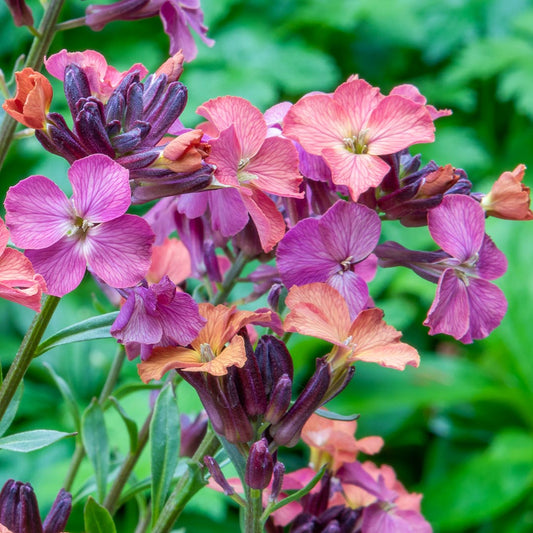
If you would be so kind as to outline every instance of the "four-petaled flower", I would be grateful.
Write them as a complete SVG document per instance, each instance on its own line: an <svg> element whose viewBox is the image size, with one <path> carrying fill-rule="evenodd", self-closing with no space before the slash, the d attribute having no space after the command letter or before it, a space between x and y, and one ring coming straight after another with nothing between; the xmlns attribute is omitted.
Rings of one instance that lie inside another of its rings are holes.
<svg viewBox="0 0 533 533"><path fill-rule="evenodd" d="M118 288L134 286L144 277L150 265L151 251L154 235L148 223L139 216L125 214L131 202L128 171L105 155L95 154L74 162L67 173L73 189L72 199L68 199L55 183L43 176L30 176L9 189L5 200L6 218L15 245L24 248L36 271L43 275L50 295L62 296L76 288L82 280L87 264L91 271L109 285Z"/></svg>

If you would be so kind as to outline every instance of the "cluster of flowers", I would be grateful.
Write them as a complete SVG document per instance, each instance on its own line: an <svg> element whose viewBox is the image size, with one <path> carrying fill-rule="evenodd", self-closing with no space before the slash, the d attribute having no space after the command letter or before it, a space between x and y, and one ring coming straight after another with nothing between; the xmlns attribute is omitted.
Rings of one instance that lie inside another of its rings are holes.
<svg viewBox="0 0 533 533"><path fill-rule="evenodd" d="M438 286L425 322L431 334L444 333L466 343L487 336L500 322L506 311L505 296L491 281L505 274L507 260L485 233L485 216L525 220L533 218L529 205L529 190L522 183L524 165L501 175L488 195L473 193L465 171L431 162L425 166L407 152L410 145L434 141L434 120L451 112L433 109L413 85L398 86L387 96L363 80L353 76L330 94L310 93L293 104L281 103L263 113L241 97L223 96L204 103L196 111L207 120L194 129L186 129L178 119L186 104L187 90L179 80L184 56L179 52L150 76L141 64L119 74L96 52L59 52L44 62L49 73L63 81L73 127L58 113L49 112L53 90L44 76L28 68L17 74L17 95L4 103L5 111L35 132L44 148L71 163L68 175L73 193L70 199L48 177L32 175L10 189L5 200L6 220L13 241L25 254L6 248L7 230L2 226L2 295L36 309L41 290L60 297L78 287L87 268L123 304L111 331L132 359L140 355L139 374L145 383L174 369L196 389L215 431L239 450L247 462L246 484L252 489L269 489L271 502L300 481L283 473L285 467L276 459L279 446L295 446L314 411L342 391L352 376L354 361L366 361L401 370L419 363L417 350L400 341L401 334L383 321L383 312L374 306L367 287L379 267L405 266ZM335 460L317 491L301 502L299 517L279 522L283 526L294 520L293 531L310 531L308 523L353 525L341 531L430 531L415 503L402 504L404 491L389 469L357 463L354 453L341 464ZM328 354L316 360L316 370L293 402L293 375L291 355L281 338L286 331L320 338L334 345ZM394 242L379 243L382 220L398 220L405 226L427 225L439 251L411 251ZM255 287L247 302L268 293L269 309L245 311L223 304L243 266L255 258L266 263L247 276ZM184 291L189 276L202 280L210 301L198 302ZM125 214L131 204L159 200L144 217ZM205 459L214 478L230 491L214 460ZM256 336L254 325L270 328L275 335ZM181 240L167 238L176 230Z"/></svg>

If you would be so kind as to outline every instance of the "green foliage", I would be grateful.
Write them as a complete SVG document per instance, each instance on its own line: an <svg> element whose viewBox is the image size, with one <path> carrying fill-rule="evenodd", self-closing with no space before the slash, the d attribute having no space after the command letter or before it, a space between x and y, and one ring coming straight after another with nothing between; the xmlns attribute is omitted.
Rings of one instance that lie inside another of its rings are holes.
<svg viewBox="0 0 533 533"><path fill-rule="evenodd" d="M90 495L85 506L84 513L85 527L86 533L116 533L116 528L113 520L108 510L96 502Z"/></svg>
<svg viewBox="0 0 533 533"><path fill-rule="evenodd" d="M0 449L11 451L27 453L49 446L62 439L76 435L76 433L68 433L51 430L33 430L19 433L0 438Z"/></svg>

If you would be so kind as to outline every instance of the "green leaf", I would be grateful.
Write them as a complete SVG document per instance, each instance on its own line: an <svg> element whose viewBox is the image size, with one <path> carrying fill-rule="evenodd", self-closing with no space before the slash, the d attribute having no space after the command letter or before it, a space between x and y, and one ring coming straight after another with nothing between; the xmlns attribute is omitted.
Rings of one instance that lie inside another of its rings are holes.
<svg viewBox="0 0 533 533"><path fill-rule="evenodd" d="M84 509L84 515L85 533L116 533L116 528L113 520L109 512L106 508L99 504L90 495Z"/></svg>
<svg viewBox="0 0 533 533"><path fill-rule="evenodd" d="M69 386L65 380L54 372L53 368L48 364L44 362L44 367L47 369L59 390L73 419L76 430L80 432L81 424L81 419L78 405Z"/></svg>
<svg viewBox="0 0 533 533"><path fill-rule="evenodd" d="M111 338L110 328L118 315L118 311L90 318L61 330L44 341L38 346L34 356L40 355L53 348L62 345L89 340Z"/></svg>
<svg viewBox="0 0 533 533"><path fill-rule="evenodd" d="M10 426L15 416L22 397L23 391L23 382L21 382L16 391L11 401L8 406L4 415L0 421L0 436L4 434Z"/></svg>
<svg viewBox="0 0 533 533"><path fill-rule="evenodd" d="M487 521L511 508L530 491L533 480L533 436L517 431L507 431L496 436L489 448L432 483L424 490L423 509L424 516L439 530L459 531Z"/></svg>
<svg viewBox="0 0 533 533"><path fill-rule="evenodd" d="M137 447L138 439L138 434L137 425L135 421L130 417L127 414L116 398L112 397L109 397L109 400L115 408L124 422L126 426L128 432L130 443L130 451L134 451Z"/></svg>
<svg viewBox="0 0 533 533"><path fill-rule="evenodd" d="M94 469L98 495L100 501L104 499L106 490L107 476L109 468L109 446L103 411L95 398L93 398L92 402L83 414L81 421L82 433L82 441L89 459Z"/></svg>
<svg viewBox="0 0 533 533"><path fill-rule="evenodd" d="M178 462L180 442L180 422L178 409L172 386L169 382L161 391L156 401L153 417L150 424L152 495L152 523L155 523L163 506Z"/></svg>
<svg viewBox="0 0 533 533"><path fill-rule="evenodd" d="M114 396L117 400L122 398L130 394L143 390L154 390L161 389L162 385L160 382L159 384L155 383L145 384L141 382L137 383L131 383L123 385L117 388L114 392Z"/></svg>
<svg viewBox="0 0 533 533"><path fill-rule="evenodd" d="M33 430L31 431L23 432L0 438L0 449L26 453L46 447L64 438L75 436L77 433L69 433L52 430Z"/></svg>
<svg viewBox="0 0 533 533"><path fill-rule="evenodd" d="M347 421L351 421L356 420L360 418L360 414L343 415L324 409L318 409L314 412L323 418L332 420Z"/></svg>

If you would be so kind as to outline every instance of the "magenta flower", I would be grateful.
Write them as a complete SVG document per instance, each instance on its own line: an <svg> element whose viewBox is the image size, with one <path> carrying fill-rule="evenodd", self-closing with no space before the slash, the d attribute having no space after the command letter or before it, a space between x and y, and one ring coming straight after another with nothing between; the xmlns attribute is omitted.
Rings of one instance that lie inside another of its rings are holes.
<svg viewBox="0 0 533 533"><path fill-rule="evenodd" d="M300 221L287 233L278 245L277 254L277 265L282 280L287 288L315 282L325 282L338 290L347 302L352 320L367 304L369 297L367 282L371 280L376 273L377 259L372 253L378 242L381 230L381 223L377 214L365 206L339 200L320 218L309 218Z"/></svg>
<svg viewBox="0 0 533 533"><path fill-rule="evenodd" d="M175 284L165 275L159 282L149 287L141 286L128 290L128 297L111 328L111 334L121 343L125 345L127 354L130 360L140 354L143 361L150 356L153 346L161 346L165 347L179 345L186 346L197 337L199 332L207 321L199 313L198 306L191 296L177 289Z"/></svg>
<svg viewBox="0 0 533 533"><path fill-rule="evenodd" d="M9 189L5 200L6 218L15 245L26 249L25 253L35 268L45 278L49 295L62 296L76 288L82 280L86 267L110 286L118 288L130 287L138 283L145 275L150 265L152 244L154 235L148 223L141 217L125 214L131 202L128 171L105 155L95 154L74 162L67 173L73 189L72 199L68 199L55 183L43 176L30 176Z"/></svg>
<svg viewBox="0 0 533 533"><path fill-rule="evenodd" d="M290 109L285 118L283 131L285 135L298 141L307 152L322 156L331 169L333 183L347 187L353 200L357 201L360 195L368 189L379 185L389 170L389 165L379 156L395 153L417 143L434 142L434 127L432 118L426 106L403 96L393 94L386 96L362 79L352 79L339 86L333 94L312 94L304 96Z"/></svg>
<svg viewBox="0 0 533 533"><path fill-rule="evenodd" d="M376 252L382 266L407 266L426 279L438 283L435 299L423 324L429 326L431 335L442 333L450 335L464 343L483 338L499 325L507 309L507 303L503 292L489 281L499 278L505 273L507 266L506 258L485 232L485 214L480 204L469 196L452 194L444 197L441 204L428 212L428 228L435 242L442 248L439 252L419 252L406 249L395 243L389 242L377 247Z"/></svg>

